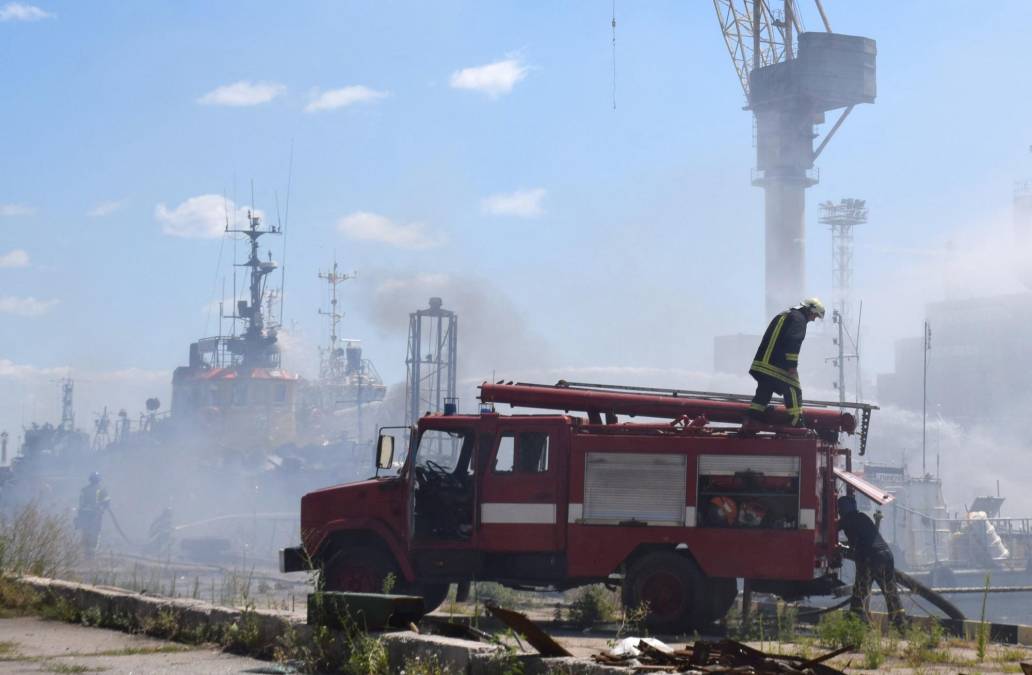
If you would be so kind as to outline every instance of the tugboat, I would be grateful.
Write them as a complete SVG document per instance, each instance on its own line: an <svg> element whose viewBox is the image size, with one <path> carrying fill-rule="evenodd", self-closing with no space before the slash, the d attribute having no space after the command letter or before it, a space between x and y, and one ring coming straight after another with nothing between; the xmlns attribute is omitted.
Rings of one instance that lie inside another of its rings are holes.
<svg viewBox="0 0 1032 675"><path fill-rule="evenodd" d="M250 256L240 266L250 269L249 299L236 301L235 313L225 318L243 323L243 332L200 339L189 346L189 364L174 370L171 412L173 426L202 429L214 446L230 452L250 451L256 453L293 441L297 436L297 395L300 377L282 368L277 333L279 326L262 312L268 278L278 267L271 257L262 261L259 256L259 240L263 235L280 233L276 226L263 230L259 216L248 211L248 228L237 230L227 228L226 233L246 235L250 243Z"/></svg>

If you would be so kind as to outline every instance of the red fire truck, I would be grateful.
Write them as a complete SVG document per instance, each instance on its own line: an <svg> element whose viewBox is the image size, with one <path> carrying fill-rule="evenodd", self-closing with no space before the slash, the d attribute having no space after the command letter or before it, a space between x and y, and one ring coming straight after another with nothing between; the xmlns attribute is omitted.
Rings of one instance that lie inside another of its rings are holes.
<svg viewBox="0 0 1032 675"><path fill-rule="evenodd" d="M405 457L395 458L394 436L381 431L375 462L387 474L306 494L301 501L302 546L281 551L281 570L294 571L320 566L327 589L380 592L387 575L394 574L399 590L423 595L429 610L441 604L451 583L495 581L514 588L565 589L592 583L621 584L625 606L647 605L654 630L688 631L721 619L736 598L739 578L748 580L752 589L793 597L827 593L839 584L835 500L838 480L882 503L892 498L849 472L851 452L839 444L839 435L859 433L862 454L872 405L808 404L803 413L807 428L791 428L780 411L770 410L770 424L741 424L749 401L741 396L560 382L556 385L482 384L480 414L427 414L410 431ZM547 414L497 414L494 404L553 411Z"/></svg>

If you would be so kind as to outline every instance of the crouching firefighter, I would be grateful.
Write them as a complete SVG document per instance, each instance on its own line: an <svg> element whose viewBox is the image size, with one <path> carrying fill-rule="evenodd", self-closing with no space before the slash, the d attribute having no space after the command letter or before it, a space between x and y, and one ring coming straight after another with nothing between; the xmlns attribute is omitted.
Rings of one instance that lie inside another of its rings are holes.
<svg viewBox="0 0 1032 675"><path fill-rule="evenodd" d="M905 632L906 624L895 581L894 559L890 549L870 517L859 511L854 496L843 496L838 499L839 531L845 534L850 549L849 556L854 560L856 569L850 605L850 611L867 620L866 608L873 582L877 582L882 591L891 622L901 632Z"/></svg>
<svg viewBox="0 0 1032 675"><path fill-rule="evenodd" d="M778 393L782 398L792 426L803 426L801 388L797 369L800 350L806 335L807 324L817 318L824 319L825 309L821 301L815 298L810 298L774 317L764 333L749 371L750 375L757 381L757 388L748 410L748 418L759 421L766 421L766 411L773 394Z"/></svg>

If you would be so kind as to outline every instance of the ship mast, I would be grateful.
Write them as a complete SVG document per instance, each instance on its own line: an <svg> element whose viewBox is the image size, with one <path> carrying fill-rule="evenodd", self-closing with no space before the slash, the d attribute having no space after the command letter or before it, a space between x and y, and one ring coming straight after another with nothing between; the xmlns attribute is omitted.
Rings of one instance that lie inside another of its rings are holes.
<svg viewBox="0 0 1032 675"><path fill-rule="evenodd" d="M345 281L356 277L356 271L349 274L338 272L338 264L335 258L331 271L318 273L319 278L325 280L330 288L330 311L319 310L319 314L329 317L330 327L330 347L324 351L320 369L320 378L326 379L343 377L345 369L344 351L338 347L339 336L338 327L343 314L338 311L337 287Z"/></svg>
<svg viewBox="0 0 1032 675"><path fill-rule="evenodd" d="M271 251L268 260L262 261L259 257L259 238L267 234L280 234L280 230L274 226L262 230L260 217L249 210L247 216L249 226L245 229L230 229L227 224L226 233L243 234L250 239L250 253L246 262L234 266L250 268L249 300L237 300L236 314L229 318L245 321L245 329L241 337L232 339L230 349L235 356L241 357L240 365L244 367L270 367L274 368L279 366L279 352L276 346L276 327L272 325L266 327L263 312L263 300L267 278L278 266L271 258Z"/></svg>

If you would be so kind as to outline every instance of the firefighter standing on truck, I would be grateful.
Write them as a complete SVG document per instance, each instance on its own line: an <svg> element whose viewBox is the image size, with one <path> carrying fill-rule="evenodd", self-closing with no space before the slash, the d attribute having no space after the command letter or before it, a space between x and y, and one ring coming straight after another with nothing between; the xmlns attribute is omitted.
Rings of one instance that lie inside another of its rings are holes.
<svg viewBox="0 0 1032 675"><path fill-rule="evenodd" d="M870 517L858 510L855 498L851 496L841 496L837 501L839 516L839 531L845 534L856 567L854 584L850 604L850 611L866 619L866 606L873 582L876 580L883 593L890 620L901 633L906 629L905 619L895 583L894 559L890 549Z"/></svg>
<svg viewBox="0 0 1032 675"><path fill-rule="evenodd" d="M824 319L825 307L818 298L808 298L798 305L780 313L772 319L762 338L749 371L750 375L757 381L756 391L748 410L749 418L765 422L767 407L774 393L781 395L792 426L803 426L801 389L797 370L800 351L808 323L818 318Z"/></svg>

